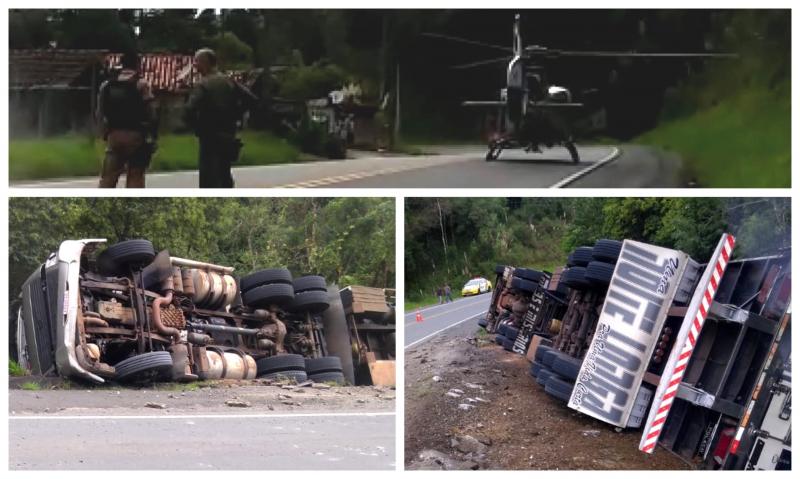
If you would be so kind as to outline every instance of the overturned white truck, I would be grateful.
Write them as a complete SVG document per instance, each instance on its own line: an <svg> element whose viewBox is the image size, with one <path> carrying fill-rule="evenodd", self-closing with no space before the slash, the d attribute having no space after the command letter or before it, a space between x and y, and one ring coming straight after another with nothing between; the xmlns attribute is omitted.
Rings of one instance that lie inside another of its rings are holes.
<svg viewBox="0 0 800 479"><path fill-rule="evenodd" d="M566 402L569 407L620 428L643 428L640 450L651 453L657 443L708 469L790 469L791 457L790 309L791 281L790 251L781 251L772 256L731 260L734 238L725 234L708 264L700 265L683 252L633 241L600 240L592 247L580 247L569 256L568 267L553 274L506 266L498 267L497 287L489 311L478 323L497 334L497 342L509 350L526 355L532 360L530 373L547 393Z"/></svg>
<svg viewBox="0 0 800 479"><path fill-rule="evenodd" d="M340 383L353 382L353 365L349 333L338 289L329 287L321 276L295 277L285 268L263 269L238 278L231 267L171 256L166 250L156 254L151 241L141 239L124 241L105 248L105 239L66 240L23 284L15 334L16 354L20 364L34 374L54 374L99 383L108 381L133 382L152 380L240 379L263 378Z"/></svg>

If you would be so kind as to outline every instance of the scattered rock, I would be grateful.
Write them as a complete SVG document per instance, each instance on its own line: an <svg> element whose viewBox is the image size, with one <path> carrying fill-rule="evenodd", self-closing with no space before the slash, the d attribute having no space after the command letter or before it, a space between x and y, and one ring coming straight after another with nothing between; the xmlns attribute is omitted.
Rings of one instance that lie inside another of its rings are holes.
<svg viewBox="0 0 800 479"><path fill-rule="evenodd" d="M599 437L600 435L600 431L598 430L584 430L580 433L585 437Z"/></svg>
<svg viewBox="0 0 800 479"><path fill-rule="evenodd" d="M469 410L475 407L474 405L463 403L462 403L457 407L461 410Z"/></svg>
<svg viewBox="0 0 800 479"><path fill-rule="evenodd" d="M447 396L455 398L460 398L461 396L461 395L451 390L444 394Z"/></svg>
<svg viewBox="0 0 800 479"><path fill-rule="evenodd" d="M309 380L296 385L297 388L308 387L313 387L313 386L315 383Z"/></svg>
<svg viewBox="0 0 800 479"><path fill-rule="evenodd" d="M465 386L471 389L482 389L484 388L480 385L467 382L466 384L465 382Z"/></svg>
<svg viewBox="0 0 800 479"><path fill-rule="evenodd" d="M285 384L280 386L282 389L289 390L293 390L297 388L297 387L298 386Z"/></svg>
<svg viewBox="0 0 800 479"><path fill-rule="evenodd" d="M442 378L439 376L433 376L432 379L434 382L438 382L442 381Z"/></svg>
<svg viewBox="0 0 800 479"><path fill-rule="evenodd" d="M470 435L463 435L461 436L457 436L451 439L451 447L463 453L484 454L488 449L487 445L481 442L472 436Z"/></svg>
<svg viewBox="0 0 800 479"><path fill-rule="evenodd" d="M422 450L416 459L409 464L407 470L473 470L480 467L475 461L464 461L450 457L450 456L439 451L431 449Z"/></svg>
<svg viewBox="0 0 800 479"><path fill-rule="evenodd" d="M322 383L312 383L311 387L314 389L331 389L332 386L328 384Z"/></svg>
<svg viewBox="0 0 800 479"><path fill-rule="evenodd" d="M157 409L165 409L168 407L164 404L152 402L149 402L145 404L145 407Z"/></svg>
<svg viewBox="0 0 800 479"><path fill-rule="evenodd" d="M486 403L490 403L491 402L490 400L479 397L475 397L474 399L478 402Z"/></svg>
<svg viewBox="0 0 800 479"><path fill-rule="evenodd" d="M356 402L362 404L366 403L367 401L364 399L357 399Z"/></svg>
<svg viewBox="0 0 800 479"><path fill-rule="evenodd" d="M237 399L226 400L225 404L230 407L238 407L242 408L251 407L250 403L246 401Z"/></svg>

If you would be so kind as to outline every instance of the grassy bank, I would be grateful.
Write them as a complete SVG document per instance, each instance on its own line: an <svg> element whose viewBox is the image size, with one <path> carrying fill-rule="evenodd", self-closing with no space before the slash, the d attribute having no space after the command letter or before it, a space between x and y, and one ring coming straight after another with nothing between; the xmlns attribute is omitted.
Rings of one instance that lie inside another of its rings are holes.
<svg viewBox="0 0 800 479"><path fill-rule="evenodd" d="M417 308L422 308L438 304L438 298L432 294L421 295L418 294L411 298L406 299L404 303L405 309L405 313L415 312ZM461 298L460 292L453 291L452 297L454 301Z"/></svg>
<svg viewBox="0 0 800 479"><path fill-rule="evenodd" d="M641 143L660 147L678 153L684 160L682 175L686 180L695 180L701 187L789 187L791 182L790 172L791 158L791 108L788 84L777 91L745 90L720 102L716 105L683 118L665 123L635 140Z"/></svg>
<svg viewBox="0 0 800 479"><path fill-rule="evenodd" d="M101 139L75 135L66 135L41 139L10 139L9 144L9 178L13 181L50 178L98 175L104 153L105 145ZM300 157L299 150L285 140L263 132L248 131L242 133L241 138L245 145L237 166L278 164L296 162ZM192 170L197 168L198 148L196 137L188 134L182 135L165 135L160 138L158 144L159 148L152 161L150 171L162 171Z"/></svg>

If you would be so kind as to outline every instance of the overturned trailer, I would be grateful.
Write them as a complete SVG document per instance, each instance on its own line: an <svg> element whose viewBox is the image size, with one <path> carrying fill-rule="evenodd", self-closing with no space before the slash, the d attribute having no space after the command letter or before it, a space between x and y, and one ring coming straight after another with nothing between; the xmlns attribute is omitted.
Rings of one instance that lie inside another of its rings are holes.
<svg viewBox="0 0 800 479"><path fill-rule="evenodd" d="M706 469L784 469L790 467L790 311L791 258L788 250L769 257L730 260L733 238L725 234L711 260L702 266L682 252L631 241L600 240L594 247L579 248L570 255L567 270L559 271L558 283L568 288L565 295L552 294L552 280L532 286L521 282L515 274L520 268L497 267L501 281L482 325L498 333L509 350L524 353L533 361L530 373L547 393L564 401L572 408L620 428L644 428L640 449L650 453L657 443ZM526 313L511 320L502 299L530 295Z"/></svg>
<svg viewBox="0 0 800 479"><path fill-rule="evenodd" d="M155 380L238 379L267 378L345 383L345 376L352 377L352 365L332 351L350 351L347 338L328 333L339 327L345 327L337 290L329 292L325 279L319 276L294 277L286 268L264 269L240 277L234 276L234 268L172 256L165 250L157 254L149 240L129 240L104 248L105 239L66 240L23 284L16 331L16 351L21 365L35 374L55 374L94 382Z"/></svg>
<svg viewBox="0 0 800 479"><path fill-rule="evenodd" d="M396 333L395 316L395 290L353 285L340 290L340 294L348 327L349 339L352 351L355 379L359 383L386 386L395 386Z"/></svg>

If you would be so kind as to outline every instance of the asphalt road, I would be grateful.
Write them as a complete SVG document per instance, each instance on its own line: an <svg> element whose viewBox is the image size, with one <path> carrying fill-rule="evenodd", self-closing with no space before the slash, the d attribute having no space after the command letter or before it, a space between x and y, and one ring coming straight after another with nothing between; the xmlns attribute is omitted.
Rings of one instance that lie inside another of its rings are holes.
<svg viewBox="0 0 800 479"><path fill-rule="evenodd" d="M341 414L327 412L315 414L188 415L98 416L62 416L54 415L12 416L9 421L9 466L11 470L51 470L55 469L84 470L251 470L259 469L344 470L393 470L395 466L395 414L389 412Z"/></svg>
<svg viewBox="0 0 800 479"><path fill-rule="evenodd" d="M425 148L433 154L414 156L382 155L370 152L352 152L353 158L347 160L323 161L267 166L234 167L234 176L237 187L257 188L262 187L296 188L300 187L395 188L519 188L567 186L582 178L592 177L606 165L615 163L620 159L627 160L622 172L604 176L600 182L607 186L640 186L636 170L647 163L650 153L645 149L632 149L630 154L623 148L611 146L578 146L582 161L578 164L572 164L566 149L559 147L536 153L526 153L521 150L505 151L497 162L485 162L485 146L476 145ZM198 187L197 171L153 173L147 175L147 187L157 188ZM12 183L13 187L80 188L93 188L97 186L97 177ZM652 169L646 168L647 176Z"/></svg>
<svg viewBox="0 0 800 479"><path fill-rule="evenodd" d="M486 313L491 299L491 292L480 295L466 298L462 298L451 303L426 307L420 310L423 322L416 321L417 310L410 311L405 314L405 348L407 349L422 343L458 325L470 320L477 321L477 316Z"/></svg>

